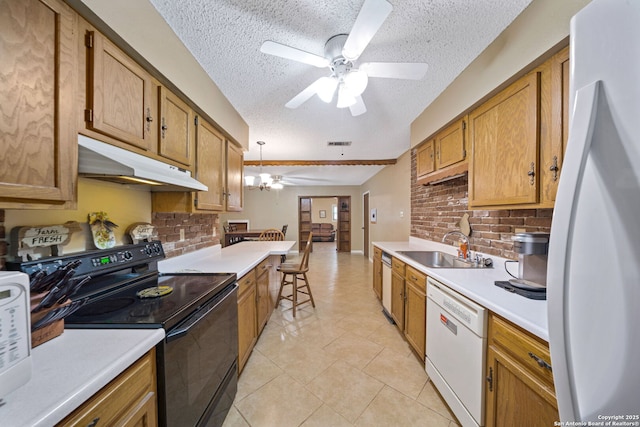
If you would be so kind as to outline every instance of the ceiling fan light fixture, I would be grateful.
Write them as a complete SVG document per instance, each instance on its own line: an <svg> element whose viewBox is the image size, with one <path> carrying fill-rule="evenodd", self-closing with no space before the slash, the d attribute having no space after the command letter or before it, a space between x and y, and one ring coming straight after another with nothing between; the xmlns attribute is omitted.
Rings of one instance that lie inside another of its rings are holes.
<svg viewBox="0 0 640 427"><path fill-rule="evenodd" d="M255 182L255 177L253 176L246 176L244 177L245 185L248 186L253 186Z"/></svg>
<svg viewBox="0 0 640 427"><path fill-rule="evenodd" d="M325 103L329 103L333 100L334 96L338 83L337 78L333 77L323 77L320 81L317 93L318 97Z"/></svg>
<svg viewBox="0 0 640 427"><path fill-rule="evenodd" d="M346 88L344 83L340 83L338 91L338 95L337 108L346 108L351 106L356 103L356 98Z"/></svg>
<svg viewBox="0 0 640 427"><path fill-rule="evenodd" d="M362 94L366 88L368 84L368 78L367 74L363 71L357 69L353 69L348 72L344 78L344 84L349 93L354 97L356 97Z"/></svg>

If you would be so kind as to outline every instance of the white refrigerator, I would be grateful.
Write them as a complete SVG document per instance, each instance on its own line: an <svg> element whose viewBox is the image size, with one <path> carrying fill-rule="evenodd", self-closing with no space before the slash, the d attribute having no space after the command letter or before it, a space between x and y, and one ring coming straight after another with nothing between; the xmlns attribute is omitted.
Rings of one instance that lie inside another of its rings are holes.
<svg viewBox="0 0 640 427"><path fill-rule="evenodd" d="M549 332L552 367L561 421L622 421L631 423L618 425L640 425L640 0L593 0L571 20L571 63L569 137L552 221L547 278Z"/></svg>

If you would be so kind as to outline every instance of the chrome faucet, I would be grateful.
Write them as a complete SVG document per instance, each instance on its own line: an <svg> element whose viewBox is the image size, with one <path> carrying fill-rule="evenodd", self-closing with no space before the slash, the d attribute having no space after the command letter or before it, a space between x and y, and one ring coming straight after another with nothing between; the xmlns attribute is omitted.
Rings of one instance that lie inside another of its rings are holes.
<svg viewBox="0 0 640 427"><path fill-rule="evenodd" d="M463 233L457 230L447 232L443 237L441 242L445 242L446 238L450 236L455 234L460 236L461 239L466 243L467 249L467 253L460 253L460 256L465 259L469 259L470 249L470 243L468 237Z"/></svg>

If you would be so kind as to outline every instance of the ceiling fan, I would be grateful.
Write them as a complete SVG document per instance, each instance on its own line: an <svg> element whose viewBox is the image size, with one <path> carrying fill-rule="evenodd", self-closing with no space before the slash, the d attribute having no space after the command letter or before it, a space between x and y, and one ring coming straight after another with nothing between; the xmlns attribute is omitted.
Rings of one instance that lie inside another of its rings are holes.
<svg viewBox="0 0 640 427"><path fill-rule="evenodd" d="M361 115L367 111L361 95L367 87L369 77L405 79L419 80L423 78L429 65L423 63L402 63L374 62L364 63L356 68L356 61L392 11L392 6L387 0L365 0L363 5L349 34L339 34L332 37L325 43L324 57L271 41L265 41L260 48L261 52L315 66L319 68L327 67L332 71L329 76L322 77L314 82L289 101L285 106L292 109L297 108L313 96L317 94L320 99L327 103L332 102L337 91L338 97L336 107L341 108L349 107L353 116Z"/></svg>

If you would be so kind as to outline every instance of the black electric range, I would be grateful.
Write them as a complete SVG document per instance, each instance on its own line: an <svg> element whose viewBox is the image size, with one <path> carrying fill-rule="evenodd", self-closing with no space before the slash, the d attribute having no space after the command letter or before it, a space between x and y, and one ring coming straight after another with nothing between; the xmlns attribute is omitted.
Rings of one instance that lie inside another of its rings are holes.
<svg viewBox="0 0 640 427"><path fill-rule="evenodd" d="M158 408L160 425L169 426L188 426L221 425L235 396L237 385L237 294L236 273L195 273L191 272L164 274L157 272L157 262L165 258L161 242L154 241L102 250L89 251L31 261L7 264L9 269L22 271L32 276L39 271L51 273L71 263L76 266L74 278L91 278L70 298L74 301L88 299L83 306L65 319L65 329L77 329L164 328L166 337L156 348L158 376ZM197 378L198 386L184 382L183 378Z"/></svg>

